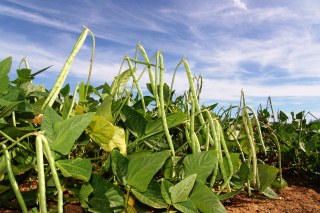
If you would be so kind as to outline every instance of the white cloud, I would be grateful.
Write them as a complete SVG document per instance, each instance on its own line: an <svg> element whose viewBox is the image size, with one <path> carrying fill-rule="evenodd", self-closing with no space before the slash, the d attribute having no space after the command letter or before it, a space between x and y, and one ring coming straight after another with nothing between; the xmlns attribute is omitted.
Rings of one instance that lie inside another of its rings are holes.
<svg viewBox="0 0 320 213"><path fill-rule="evenodd" d="M245 3L241 2L241 0L233 0L235 6L240 9L245 10L247 10L247 7Z"/></svg>

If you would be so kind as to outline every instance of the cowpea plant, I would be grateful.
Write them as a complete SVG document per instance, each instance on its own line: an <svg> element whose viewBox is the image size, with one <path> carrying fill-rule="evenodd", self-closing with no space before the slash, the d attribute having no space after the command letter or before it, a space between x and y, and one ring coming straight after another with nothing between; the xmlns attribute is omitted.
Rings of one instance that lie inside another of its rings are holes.
<svg viewBox="0 0 320 213"><path fill-rule="evenodd" d="M220 200L231 197L247 188L249 193L253 190L259 191L270 197L277 197L270 187L279 171L274 167L258 163L259 146L265 151L259 121L250 107L246 105L244 97L237 117L225 119L212 111L216 105L201 107L200 95L202 86L202 77L193 77L187 60L183 57L174 71L170 86L164 80L165 69L163 53L158 51L150 58L140 43L136 46L136 52L134 57L125 56L118 73L110 85L106 83L97 87L90 85L91 73L95 46L93 33L85 27L78 39L57 80L50 92L39 86L32 83L34 76L43 72L48 68L32 73L25 58L21 63L27 67L17 70L18 78L10 82L8 76L11 66L11 57L0 62L1 87L0 102L0 137L1 141L0 174L0 200L2 205L20 208L23 212L52 211L62 212L64 207L74 201L88 212L139 212L151 209L160 209L167 212L177 211L184 212L226 212ZM73 60L85 41L88 34L92 35L93 43L91 63L87 83L78 83L70 96L70 84L63 85ZM190 88L182 95L176 94L174 90L175 73L181 70L185 71ZM29 178L37 183L25 191L21 189ZM141 85L140 80L143 75L148 75L150 84ZM63 194L69 195L64 199Z"/></svg>

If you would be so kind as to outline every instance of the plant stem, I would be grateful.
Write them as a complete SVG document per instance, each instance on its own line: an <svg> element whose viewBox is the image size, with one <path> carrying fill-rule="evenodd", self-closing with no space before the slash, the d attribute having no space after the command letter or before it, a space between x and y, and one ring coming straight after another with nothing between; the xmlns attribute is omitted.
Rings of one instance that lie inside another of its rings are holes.
<svg viewBox="0 0 320 213"><path fill-rule="evenodd" d="M57 173L54 159L51 153L51 149L50 148L47 140L45 136L41 134L40 136L43 144L44 149L50 168L54 183L56 187L58 194L58 213L63 213L63 193L59 178Z"/></svg>
<svg viewBox="0 0 320 213"><path fill-rule="evenodd" d="M38 179L38 186L39 194L40 212L42 213L46 213L47 211L46 195L45 176L44 170L43 155L42 139L41 139L40 135L37 135L36 138L36 155L37 161Z"/></svg>
<svg viewBox="0 0 320 213"><path fill-rule="evenodd" d="M6 150L6 146L3 144L2 143L2 148L5 149L5 156L6 168L8 175L8 179L9 177L10 184L13 190L18 202L23 213L27 213L28 211L26 205L22 196L15 178L12 170L11 161L10 155L8 150Z"/></svg>

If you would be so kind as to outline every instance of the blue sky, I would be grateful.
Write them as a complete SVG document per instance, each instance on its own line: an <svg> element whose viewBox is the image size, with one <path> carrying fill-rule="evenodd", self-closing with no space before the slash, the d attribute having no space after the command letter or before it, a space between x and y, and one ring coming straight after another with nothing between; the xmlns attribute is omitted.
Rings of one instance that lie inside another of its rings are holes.
<svg viewBox="0 0 320 213"><path fill-rule="evenodd" d="M140 41L150 57L158 50L163 50L166 69L166 79L170 84L173 70L183 57L187 58L193 73L205 77L201 99L207 103L219 103L220 107L239 103L241 88L245 92L248 104L257 109L260 102L264 107L270 94L275 110L279 109L286 112L306 110L320 118L320 1L308 0L204 0L198 1L176 0L142 1L106 0L31 1L1 0L0 5L0 60L13 55L14 63L13 68L17 69L21 59L26 56L31 68L35 71L53 65L48 72L40 76L38 80L45 83L49 89L61 69L82 29L82 25L86 26L95 34L97 46L93 71L92 84L97 86L104 82L111 82L118 72L121 63L125 54L134 57L136 44ZM91 40L89 38L74 62L68 79L68 83L86 80L89 64ZM175 83L175 88L179 93L187 89L185 73L179 70Z"/></svg>

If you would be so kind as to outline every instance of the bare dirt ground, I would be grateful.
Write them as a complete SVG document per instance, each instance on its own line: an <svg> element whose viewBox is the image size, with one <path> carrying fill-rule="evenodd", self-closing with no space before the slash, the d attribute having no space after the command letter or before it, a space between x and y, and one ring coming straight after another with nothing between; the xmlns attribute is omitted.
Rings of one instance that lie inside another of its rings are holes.
<svg viewBox="0 0 320 213"><path fill-rule="evenodd" d="M320 177L309 178L312 177L308 174L295 173L295 172L290 171L284 173L284 179L288 182L288 186L280 191L277 192L279 199L268 199L263 196L253 195L255 196L249 197L244 194L237 195L230 199L223 201L223 205L224 204L228 212L233 213L304 213L320 213ZM67 205L64 212L69 213L80 213L84 212L80 206L74 205ZM20 211L14 210L9 210L1 207L0 203L0 213L16 213Z"/></svg>
<svg viewBox="0 0 320 213"><path fill-rule="evenodd" d="M279 199L268 199L264 197L260 196L255 196L249 197L243 194L236 196L223 202L228 212L235 213L253 213L257 212L262 213L320 213L320 178L318 177L311 179L308 174L297 174L293 172L288 172L283 174L288 183L287 187L278 192Z"/></svg>

